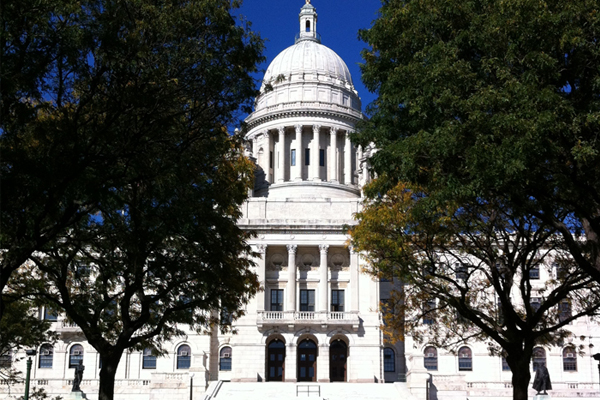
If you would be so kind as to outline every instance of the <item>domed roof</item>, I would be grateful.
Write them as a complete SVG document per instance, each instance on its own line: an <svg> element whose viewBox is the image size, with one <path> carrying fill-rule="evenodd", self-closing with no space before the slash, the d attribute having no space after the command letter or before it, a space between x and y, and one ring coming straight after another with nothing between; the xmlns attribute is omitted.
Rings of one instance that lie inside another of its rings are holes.
<svg viewBox="0 0 600 400"><path fill-rule="evenodd" d="M288 79L291 75L299 73L312 73L326 76L331 78L344 86L349 85L353 87L351 75L347 66L340 56L339 56L332 50L314 40L300 40L296 43L283 51L272 61L267 70L264 77L264 84L276 82L281 75L281 79Z"/></svg>

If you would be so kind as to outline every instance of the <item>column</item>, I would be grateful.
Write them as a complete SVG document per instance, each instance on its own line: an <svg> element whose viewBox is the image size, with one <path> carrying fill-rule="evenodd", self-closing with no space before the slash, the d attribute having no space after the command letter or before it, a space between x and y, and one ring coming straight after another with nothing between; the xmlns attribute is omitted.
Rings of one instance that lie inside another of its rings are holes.
<svg viewBox="0 0 600 400"><path fill-rule="evenodd" d="M287 153L285 149L285 127L279 127L278 130L279 137L277 149L277 154L275 162L277 181L279 183L283 183L285 179L285 170L287 166L286 159L286 155Z"/></svg>
<svg viewBox="0 0 600 400"><path fill-rule="evenodd" d="M319 245L320 253L320 270L319 293L319 307L318 311L326 313L328 310L328 271L327 258L329 245L325 244Z"/></svg>
<svg viewBox="0 0 600 400"><path fill-rule="evenodd" d="M295 165L292 169L293 179L291 175L291 180L298 181L302 181L302 156L303 152L302 143L302 125L295 125L295 131L296 135L295 146L296 156Z"/></svg>
<svg viewBox="0 0 600 400"><path fill-rule="evenodd" d="M354 252L353 246L349 246L350 273L350 279L352 287L351 298L351 312L359 312L359 277L358 258L358 254Z"/></svg>
<svg viewBox="0 0 600 400"><path fill-rule="evenodd" d="M256 250L259 254L260 258L257 263L258 268L257 271L258 279L260 286L263 290L262 294L259 292L257 296L257 312L265 311L266 304L268 303L268 295L266 287L266 253L267 245L262 244L256 246Z"/></svg>
<svg viewBox="0 0 600 400"><path fill-rule="evenodd" d="M330 346L327 340L329 338L325 338L325 341L319 345L319 351L317 359L317 382L330 382L330 353L329 355Z"/></svg>
<svg viewBox="0 0 600 400"><path fill-rule="evenodd" d="M265 174L265 179L269 182L273 182L271 174L270 164L271 146L271 136L268 131L263 133L265 137L263 151L263 162L262 160L263 165L261 165Z"/></svg>
<svg viewBox="0 0 600 400"><path fill-rule="evenodd" d="M297 245L287 245L288 253L288 280L286 288L287 294L287 307L286 311L291 312L296 311L296 257Z"/></svg>
<svg viewBox="0 0 600 400"><path fill-rule="evenodd" d="M309 179L316 181L321 181L319 172L320 168L319 141L320 131L321 125L313 125L313 137L310 148L310 154Z"/></svg>
<svg viewBox="0 0 600 400"><path fill-rule="evenodd" d="M350 140L350 132L346 132L345 136L344 157L344 185L351 185L352 183L352 144Z"/></svg>
<svg viewBox="0 0 600 400"><path fill-rule="evenodd" d="M337 135L338 129L335 127L330 127L330 148L328 164L328 168L329 172L328 176L328 180L333 183L338 183L338 171L339 165L337 161Z"/></svg>

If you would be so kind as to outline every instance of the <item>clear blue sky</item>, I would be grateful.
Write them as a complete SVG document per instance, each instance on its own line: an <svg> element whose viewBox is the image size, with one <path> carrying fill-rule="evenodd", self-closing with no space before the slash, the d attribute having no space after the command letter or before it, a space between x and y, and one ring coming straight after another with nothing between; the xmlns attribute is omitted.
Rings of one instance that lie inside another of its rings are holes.
<svg viewBox="0 0 600 400"><path fill-rule="evenodd" d="M334 50L346 63L352 76L354 85L362 100L363 108L374 99L374 95L368 92L362 84L359 65L362 61L360 53L366 44L358 40L358 30L370 27L373 20L377 18L377 12L381 5L380 0L312 0L311 4L315 7L318 15L317 31L322 37L322 44ZM300 29L298 17L301 7L305 4L305 0L244 0L240 11L252 24L252 30L259 33L266 41L266 47L265 54L267 61L259 67L264 71L275 57L286 48L294 44L294 38Z"/></svg>

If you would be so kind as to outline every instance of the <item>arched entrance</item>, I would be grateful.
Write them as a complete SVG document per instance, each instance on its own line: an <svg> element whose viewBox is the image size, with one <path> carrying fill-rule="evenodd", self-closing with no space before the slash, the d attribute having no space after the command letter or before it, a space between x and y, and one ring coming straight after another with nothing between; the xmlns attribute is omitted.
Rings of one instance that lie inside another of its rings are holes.
<svg viewBox="0 0 600 400"><path fill-rule="evenodd" d="M267 381L278 382L276 381L282 382L285 378L285 343L279 339L275 339L268 343L267 350Z"/></svg>
<svg viewBox="0 0 600 400"><path fill-rule="evenodd" d="M298 345L297 375L297 381L300 382L305 381L312 382L316 382L316 362L318 350L316 343L310 339L306 339L301 341Z"/></svg>
<svg viewBox="0 0 600 400"><path fill-rule="evenodd" d="M348 349L347 345L343 340L337 339L332 342L330 346L330 382L345 382L347 378L347 359Z"/></svg>

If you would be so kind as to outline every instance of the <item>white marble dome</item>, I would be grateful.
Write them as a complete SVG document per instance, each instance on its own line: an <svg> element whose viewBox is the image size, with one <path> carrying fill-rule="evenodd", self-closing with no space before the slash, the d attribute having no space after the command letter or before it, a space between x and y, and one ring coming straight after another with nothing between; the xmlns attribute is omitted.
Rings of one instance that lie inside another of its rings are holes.
<svg viewBox="0 0 600 400"><path fill-rule="evenodd" d="M334 84L347 88L354 89L351 76L348 68L344 61L332 50L314 40L300 40L296 43L283 51L272 61L267 70L264 77L262 90L264 90L266 82L273 85L279 76L288 80L295 74L314 74L319 77L324 76Z"/></svg>

